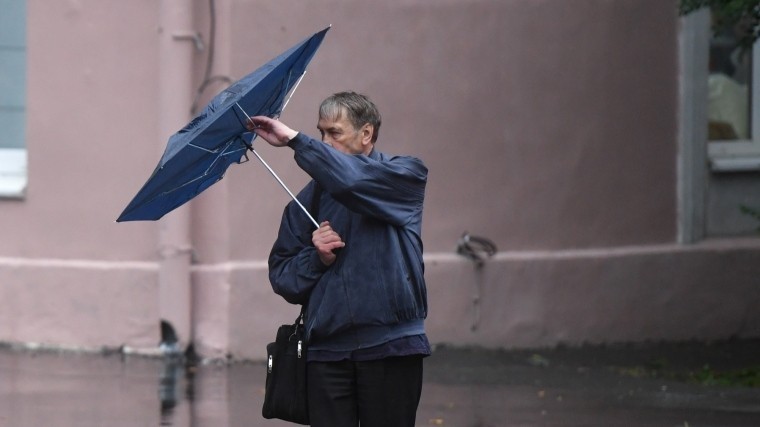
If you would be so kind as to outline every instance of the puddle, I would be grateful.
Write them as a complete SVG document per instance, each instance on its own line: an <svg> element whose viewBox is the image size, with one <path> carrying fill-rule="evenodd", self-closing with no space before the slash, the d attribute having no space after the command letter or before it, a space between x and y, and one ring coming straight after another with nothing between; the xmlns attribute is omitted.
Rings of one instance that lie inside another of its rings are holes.
<svg viewBox="0 0 760 427"><path fill-rule="evenodd" d="M756 389L719 389L647 379L623 377L609 369L589 368L554 363L550 366L495 357L471 357L464 352L438 351L426 361L423 396L418 413L418 426L468 427L535 426L716 426L731 427L760 425L760 392ZM204 365L188 371L182 364L160 359L131 356L43 352L37 353L1 350L0 355L0 427L115 427L156 426L195 427L238 427L295 426L291 423L261 418L265 369L263 364Z"/></svg>

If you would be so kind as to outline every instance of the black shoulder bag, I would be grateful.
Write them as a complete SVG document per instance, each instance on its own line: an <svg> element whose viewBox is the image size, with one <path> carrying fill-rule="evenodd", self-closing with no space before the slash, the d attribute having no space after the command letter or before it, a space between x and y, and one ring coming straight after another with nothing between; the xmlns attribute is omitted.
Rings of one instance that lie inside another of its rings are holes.
<svg viewBox="0 0 760 427"><path fill-rule="evenodd" d="M275 342L267 344L267 371L264 402L262 410L263 417L269 419L276 418L295 423L309 425L306 380L306 348L304 339L303 316L303 310L295 323L279 326Z"/></svg>
<svg viewBox="0 0 760 427"><path fill-rule="evenodd" d="M306 356L306 347L303 317L306 308L302 306L300 313L294 324L281 325L278 329L275 342L267 344L267 371L265 387L265 396L262 411L263 417L269 419L276 418L295 423L309 425L306 372L307 367ZM316 181L311 203L311 213L318 219L319 203L322 190Z"/></svg>

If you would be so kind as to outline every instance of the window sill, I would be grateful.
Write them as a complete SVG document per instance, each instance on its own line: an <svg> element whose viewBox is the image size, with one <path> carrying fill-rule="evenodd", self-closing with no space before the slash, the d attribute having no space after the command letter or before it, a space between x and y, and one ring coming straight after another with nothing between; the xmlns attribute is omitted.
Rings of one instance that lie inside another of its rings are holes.
<svg viewBox="0 0 760 427"><path fill-rule="evenodd" d="M708 156L711 171L716 173L743 172L753 172L760 171L760 143L753 141L735 141L710 141L708 144Z"/></svg>
<svg viewBox="0 0 760 427"><path fill-rule="evenodd" d="M712 172L720 173L737 172L756 172L760 171L760 156L743 156L739 157L718 157L710 159L710 168Z"/></svg>

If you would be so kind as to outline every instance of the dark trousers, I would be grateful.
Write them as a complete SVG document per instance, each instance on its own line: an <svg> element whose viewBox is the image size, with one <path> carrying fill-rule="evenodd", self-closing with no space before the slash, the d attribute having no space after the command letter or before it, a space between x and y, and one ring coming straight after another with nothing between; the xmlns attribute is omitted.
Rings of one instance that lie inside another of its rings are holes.
<svg viewBox="0 0 760 427"><path fill-rule="evenodd" d="M337 362L309 362L307 372L310 423L312 427L411 427L415 425L416 412L421 396L423 369L422 356L404 356L364 362L341 361Z"/></svg>

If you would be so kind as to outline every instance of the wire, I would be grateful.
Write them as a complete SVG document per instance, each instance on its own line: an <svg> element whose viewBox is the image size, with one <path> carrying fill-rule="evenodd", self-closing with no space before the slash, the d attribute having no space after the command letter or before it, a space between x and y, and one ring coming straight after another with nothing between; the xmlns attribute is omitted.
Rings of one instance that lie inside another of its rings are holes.
<svg viewBox="0 0 760 427"><path fill-rule="evenodd" d="M483 237L473 236L466 232L465 232L457 243L457 253L473 261L478 267L482 266L485 260L493 256L497 251L496 245L490 240Z"/></svg>
<svg viewBox="0 0 760 427"><path fill-rule="evenodd" d="M214 63L215 40L216 34L216 13L215 0L209 0L209 51L207 57L203 81L198 88L193 102L191 108L191 114L194 115L197 113L198 105L201 97L208 86L215 82L222 81L230 85L233 81L231 77L223 75L211 76Z"/></svg>

